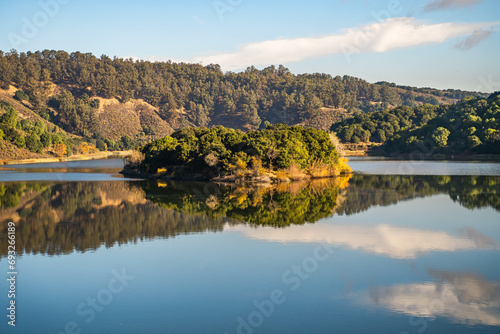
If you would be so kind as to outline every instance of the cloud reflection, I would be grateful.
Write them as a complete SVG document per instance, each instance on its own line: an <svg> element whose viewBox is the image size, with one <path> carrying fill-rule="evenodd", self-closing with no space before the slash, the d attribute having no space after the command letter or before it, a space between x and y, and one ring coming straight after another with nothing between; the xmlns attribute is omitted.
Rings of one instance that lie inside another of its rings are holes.
<svg viewBox="0 0 500 334"><path fill-rule="evenodd" d="M389 287L375 288L371 289L369 298L370 302L394 311L418 317L447 317L458 323L473 325L481 325L500 326L500 288L498 283L491 282L478 274L470 273L459 273L440 271L433 271L429 273L439 281L432 282L409 284L400 284Z"/></svg>
<svg viewBox="0 0 500 334"><path fill-rule="evenodd" d="M225 228L242 232L247 238L284 243L292 242L315 243L327 243L347 247L351 249L374 253L397 259L409 259L416 258L419 254L429 252L451 252L463 250L482 249L495 249L495 244L492 239L471 228L465 229L462 234L455 236L443 231L425 230L416 228L400 227L384 224L371 226L359 225L334 225L317 223L313 225L297 226L292 226L285 229L276 229L269 227L251 228L247 226L229 226Z"/></svg>

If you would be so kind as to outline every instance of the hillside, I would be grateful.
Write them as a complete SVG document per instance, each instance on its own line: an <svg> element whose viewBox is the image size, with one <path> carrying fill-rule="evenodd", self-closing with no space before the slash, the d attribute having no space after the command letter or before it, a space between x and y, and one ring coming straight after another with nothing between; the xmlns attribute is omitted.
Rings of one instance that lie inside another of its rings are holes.
<svg viewBox="0 0 500 334"><path fill-rule="evenodd" d="M376 152L388 155L406 154L415 153L429 155L436 153L447 154L500 154L500 93L496 92L487 98L477 97L468 97L453 105L443 105L437 106L427 105L411 108L404 105L391 110L356 115L335 124L331 128L344 143L357 144L361 142L382 144Z"/></svg>
<svg viewBox="0 0 500 334"><path fill-rule="evenodd" d="M89 53L44 50L35 52L0 52L0 99L7 101L23 116L35 121L40 117L70 134L81 137L88 141L94 140L97 145L115 149L126 148L160 138L184 127L221 125L246 131L265 128L268 123L274 124L301 125L327 130L335 123L356 114L392 109L403 105L415 107L425 104L451 104L466 96L485 96L482 93L401 86L392 83L382 82L371 84L362 79L346 76L333 76L319 73L295 75L283 66L270 66L261 70L251 67L240 73L222 72L219 66L166 62L156 62L108 57L104 55L98 58Z"/></svg>

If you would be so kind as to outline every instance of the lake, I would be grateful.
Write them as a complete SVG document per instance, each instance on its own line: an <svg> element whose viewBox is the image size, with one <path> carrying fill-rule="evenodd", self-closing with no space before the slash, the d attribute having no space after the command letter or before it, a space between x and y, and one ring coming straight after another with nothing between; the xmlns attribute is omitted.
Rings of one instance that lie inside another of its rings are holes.
<svg viewBox="0 0 500 334"><path fill-rule="evenodd" d="M500 163L403 161L357 158L349 162L356 173L349 177L267 186L247 187L206 183L129 180L117 173L122 168L122 160L107 160L0 167L0 299L2 306L1 332L38 333L366 333L368 328L374 333L500 333ZM15 329L8 325L9 289L8 222L15 222L16 258Z"/></svg>

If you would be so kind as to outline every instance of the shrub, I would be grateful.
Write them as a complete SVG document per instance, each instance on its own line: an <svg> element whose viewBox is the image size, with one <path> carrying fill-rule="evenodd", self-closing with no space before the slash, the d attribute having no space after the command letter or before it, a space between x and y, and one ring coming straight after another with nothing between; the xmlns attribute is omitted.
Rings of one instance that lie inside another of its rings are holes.
<svg viewBox="0 0 500 334"><path fill-rule="evenodd" d="M14 98L20 101L27 100L28 102L29 98L28 95L22 90L17 90L15 93Z"/></svg>

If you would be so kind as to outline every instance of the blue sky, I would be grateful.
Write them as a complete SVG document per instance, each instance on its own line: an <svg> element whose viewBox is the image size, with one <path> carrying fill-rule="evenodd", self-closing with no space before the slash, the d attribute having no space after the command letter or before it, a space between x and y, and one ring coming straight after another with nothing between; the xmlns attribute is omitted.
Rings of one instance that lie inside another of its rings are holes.
<svg viewBox="0 0 500 334"><path fill-rule="evenodd" d="M312 0L308 1L218 0L172 1L165 0L121 1L69 0L24 0L20 1L1 1L0 6L0 50L33 51L47 49L88 52L93 54L154 60L167 60L221 64L223 70L240 71L251 65L261 68L271 65L283 64L296 74L319 72L335 75L351 75L375 82L382 80L420 87L452 88L490 92L500 90L500 67L498 61L500 50L500 0L388 0L382 1Z"/></svg>

